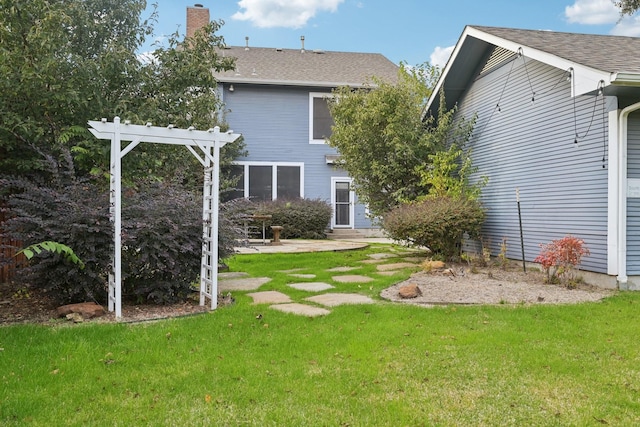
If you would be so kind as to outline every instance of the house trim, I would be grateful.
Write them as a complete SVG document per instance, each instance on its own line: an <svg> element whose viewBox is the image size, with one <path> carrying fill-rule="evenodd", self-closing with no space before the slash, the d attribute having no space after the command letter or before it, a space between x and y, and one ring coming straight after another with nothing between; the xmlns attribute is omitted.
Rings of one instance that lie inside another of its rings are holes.
<svg viewBox="0 0 640 427"><path fill-rule="evenodd" d="M314 125L314 110L313 103L314 99L320 98L325 99L329 99L334 97L331 93L327 92L309 92L309 144L314 144L321 145L326 144L326 139L313 139Z"/></svg>
<svg viewBox="0 0 640 427"><path fill-rule="evenodd" d="M256 161L237 161L233 163L244 167L243 173L244 185L244 196L245 198L249 196L249 175L248 170L249 166L272 166L272 200L277 200L277 169L274 173L273 169L279 166L291 166L300 168L300 198L304 198L304 187L305 189L304 180L304 162L278 162Z"/></svg>
<svg viewBox="0 0 640 427"><path fill-rule="evenodd" d="M628 134L628 117L631 113L640 109L640 101L621 110L619 114L618 125L618 143L619 147L618 160L618 180L619 184L618 193L618 252L618 273L617 280L619 284L626 285L628 280L626 264L627 252L627 156Z"/></svg>

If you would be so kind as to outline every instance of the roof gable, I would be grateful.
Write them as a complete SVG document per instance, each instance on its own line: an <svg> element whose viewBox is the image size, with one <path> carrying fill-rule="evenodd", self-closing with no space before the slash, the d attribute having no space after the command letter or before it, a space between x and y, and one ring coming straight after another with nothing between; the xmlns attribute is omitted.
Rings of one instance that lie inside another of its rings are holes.
<svg viewBox="0 0 640 427"><path fill-rule="evenodd" d="M614 95L629 87L640 87L640 57L632 55L629 52L640 52L640 38L616 36L594 35L478 26L466 26L448 62L445 67L427 106L427 111L435 115L437 111L436 98L440 90L444 89L448 108L452 108L473 79L484 70L489 59L498 56L494 52L501 51L500 56L507 57L519 54L555 67L570 72L573 80L572 90L574 96L596 91L602 81L606 93Z"/></svg>
<svg viewBox="0 0 640 427"><path fill-rule="evenodd" d="M373 85L372 76L393 84L397 81L398 66L380 54L368 53L359 53L289 49L229 47L221 51L224 56L236 58L236 70L214 74L218 81L225 83L240 83L328 87L348 86L357 87L368 85Z"/></svg>

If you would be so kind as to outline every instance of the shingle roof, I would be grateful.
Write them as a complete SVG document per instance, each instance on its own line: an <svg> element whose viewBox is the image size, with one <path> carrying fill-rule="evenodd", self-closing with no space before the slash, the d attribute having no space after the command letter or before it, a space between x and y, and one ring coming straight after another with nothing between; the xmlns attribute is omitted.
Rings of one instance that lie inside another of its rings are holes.
<svg viewBox="0 0 640 427"><path fill-rule="evenodd" d="M233 83L276 84L323 87L335 87L345 85L360 87L366 84L372 84L371 77L375 76L387 82L393 83L397 82L397 76L398 66L380 54L372 53L360 53L325 51L318 51L291 49L229 47L223 50L223 55L236 58L236 70L214 74L220 82Z"/></svg>
<svg viewBox="0 0 640 427"><path fill-rule="evenodd" d="M500 38L506 39L565 59L573 62L599 70L609 72L640 72L640 38L617 36L584 34L531 30L478 26L472 25L471 27Z"/></svg>

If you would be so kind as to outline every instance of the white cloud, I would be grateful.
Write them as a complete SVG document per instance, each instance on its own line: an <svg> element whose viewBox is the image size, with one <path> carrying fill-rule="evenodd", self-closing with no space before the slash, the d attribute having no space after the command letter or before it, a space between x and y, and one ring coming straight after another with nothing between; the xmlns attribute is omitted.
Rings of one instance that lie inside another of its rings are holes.
<svg viewBox="0 0 640 427"><path fill-rule="evenodd" d="M574 4L565 8L565 15L569 23L586 24L594 25L616 23L620 17L620 10L615 6L611 0L575 0Z"/></svg>
<svg viewBox="0 0 640 427"><path fill-rule="evenodd" d="M635 37L640 37L640 15L624 18L612 29L611 34L613 35Z"/></svg>
<svg viewBox="0 0 640 427"><path fill-rule="evenodd" d="M456 46L451 46L443 48L438 45L434 50L430 56L430 64L437 66L443 69L455 47Z"/></svg>
<svg viewBox="0 0 640 427"><path fill-rule="evenodd" d="M241 10L233 15L232 18L238 20L249 21L256 26L262 28L284 27L291 28L301 28L312 18L319 12L329 11L334 13L338 7L344 0L241 0L237 3Z"/></svg>

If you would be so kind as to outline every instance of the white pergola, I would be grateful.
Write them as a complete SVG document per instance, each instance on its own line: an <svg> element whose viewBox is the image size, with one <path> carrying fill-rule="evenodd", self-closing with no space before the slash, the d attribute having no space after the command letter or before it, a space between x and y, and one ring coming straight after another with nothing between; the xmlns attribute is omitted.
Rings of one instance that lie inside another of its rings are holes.
<svg viewBox="0 0 640 427"><path fill-rule="evenodd" d="M204 306L208 297L213 311L217 306L217 295L219 187L220 148L228 143L233 142L242 135L229 131L222 134L217 126L206 131L199 131L191 127L187 129L178 129L171 125L165 128L148 125L133 125L126 121L122 124L119 117L115 117L112 124L105 119L98 121L89 121L89 130L96 138L111 140L110 165L110 219L114 224L114 252L112 262L112 270L109 275L108 300L108 311L115 311L115 318L122 317L121 303L121 159L141 142L179 145L183 145L200 161L204 169L203 208L202 214L203 226L203 242L200 283L200 305ZM126 147L122 148L121 141L131 141ZM200 148L201 156L194 148Z"/></svg>

